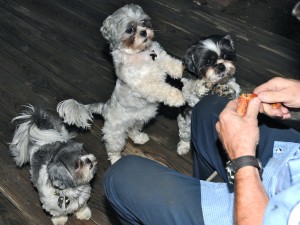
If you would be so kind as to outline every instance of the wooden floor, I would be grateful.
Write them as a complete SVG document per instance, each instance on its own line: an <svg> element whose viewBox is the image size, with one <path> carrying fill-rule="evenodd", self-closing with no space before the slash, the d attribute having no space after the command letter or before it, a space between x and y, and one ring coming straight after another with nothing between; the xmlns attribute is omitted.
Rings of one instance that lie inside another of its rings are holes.
<svg viewBox="0 0 300 225"><path fill-rule="evenodd" d="M156 33L156 38L170 55L180 58L190 44L204 35L234 33L237 53L237 80L244 92L249 92L257 85L275 76L289 77L300 79L300 49L298 44L235 19L224 16L209 6L201 6L185 0L143 0L139 1L95 0L33 0L29 1L19 0L0 0L0 150L0 224L44 225L51 224L50 216L42 210L37 193L30 182L29 166L17 168L9 154L8 147L14 128L11 123L11 119L18 114L22 106L27 103L47 108L55 108L58 102L69 98L73 98L85 103L100 102L108 100L113 90L115 82L114 70L106 42L102 37L99 30L104 19L117 9L127 3L139 3L151 17ZM158 116L145 130L150 136L151 140L140 147L128 140L124 154L138 154L156 160L183 173L191 175L192 171L191 154L179 156L175 153L178 140L176 117L178 111L174 108L162 107ZM90 131L79 134L77 140L82 141L87 151L95 154L99 162L96 176L92 184L93 188L89 204L93 214L91 220L83 222L71 216L67 224L87 224L118 225L119 223L106 201L103 191L103 175L110 164L107 160L105 149L101 139L102 118L97 118Z"/></svg>

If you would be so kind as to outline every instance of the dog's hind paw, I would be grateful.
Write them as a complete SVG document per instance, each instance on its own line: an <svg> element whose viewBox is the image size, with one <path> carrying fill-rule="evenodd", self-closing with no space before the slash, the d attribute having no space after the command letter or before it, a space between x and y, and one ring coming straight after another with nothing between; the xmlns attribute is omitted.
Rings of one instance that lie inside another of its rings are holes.
<svg viewBox="0 0 300 225"><path fill-rule="evenodd" d="M121 153L117 152L113 153L106 153L108 154L108 158L110 161L112 166L115 162L117 162L121 157Z"/></svg>
<svg viewBox="0 0 300 225"><path fill-rule="evenodd" d="M78 219L83 220L88 220L90 219L92 214L90 208L87 206L85 205L79 209L75 214Z"/></svg>
<svg viewBox="0 0 300 225"><path fill-rule="evenodd" d="M136 144L143 144L147 142L148 140L149 142L149 136L145 133L137 131L132 131L134 132L130 132L128 135L132 141Z"/></svg>
<svg viewBox="0 0 300 225"><path fill-rule="evenodd" d="M67 222L68 218L67 216L53 216L52 219L51 218L53 224L56 225L63 225Z"/></svg>
<svg viewBox="0 0 300 225"><path fill-rule="evenodd" d="M178 143L177 149L177 153L180 155L183 155L188 153L190 149L190 144L189 142L181 141Z"/></svg>

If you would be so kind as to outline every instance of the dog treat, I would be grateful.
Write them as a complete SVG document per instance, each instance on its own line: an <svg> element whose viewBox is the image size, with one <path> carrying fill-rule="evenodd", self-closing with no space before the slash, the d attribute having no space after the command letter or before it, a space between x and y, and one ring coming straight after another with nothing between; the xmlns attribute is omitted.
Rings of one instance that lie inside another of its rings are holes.
<svg viewBox="0 0 300 225"><path fill-rule="evenodd" d="M239 98L238 99L238 104L237 113L242 117L244 117L246 113L249 102L254 98L258 96L257 95L253 93L251 94L241 94ZM282 105L281 103L273 103L272 102L271 107L275 109L279 109Z"/></svg>
<svg viewBox="0 0 300 225"><path fill-rule="evenodd" d="M244 117L246 113L249 102L254 98L258 96L257 95L253 93L251 94L241 94L239 98L238 99L238 104L237 113L242 117Z"/></svg>

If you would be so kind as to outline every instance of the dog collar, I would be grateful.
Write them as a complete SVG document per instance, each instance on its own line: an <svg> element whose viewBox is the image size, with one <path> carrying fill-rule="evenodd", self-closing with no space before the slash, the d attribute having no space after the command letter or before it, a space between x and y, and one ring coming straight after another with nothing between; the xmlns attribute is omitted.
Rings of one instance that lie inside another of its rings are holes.
<svg viewBox="0 0 300 225"><path fill-rule="evenodd" d="M62 208L64 205L64 208L67 208L70 204L71 201L69 197L64 195L61 195L61 193L57 191L55 191L54 194L56 196L58 196L58 200L57 203L60 208Z"/></svg>

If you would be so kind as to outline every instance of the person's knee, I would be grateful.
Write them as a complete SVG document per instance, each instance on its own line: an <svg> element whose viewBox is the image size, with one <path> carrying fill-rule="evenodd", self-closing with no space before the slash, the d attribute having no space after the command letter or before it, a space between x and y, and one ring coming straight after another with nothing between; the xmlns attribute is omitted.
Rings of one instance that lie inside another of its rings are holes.
<svg viewBox="0 0 300 225"><path fill-rule="evenodd" d="M108 169L105 174L104 177L104 181L105 183L110 182L111 179L120 180L120 178L130 176L132 168L131 164L132 165L135 164L139 164L140 158L142 157L131 155L127 155L129 156L125 156L120 159L109 168Z"/></svg>
<svg viewBox="0 0 300 225"><path fill-rule="evenodd" d="M104 175L104 186L105 192L109 195L111 190L115 190L119 187L122 188L125 184L126 186L126 182L130 182L129 180L135 176L131 176L136 173L137 168L141 168L137 171L141 171L143 165L142 164L143 158L138 156L130 155L129 156L125 156L120 159L108 169Z"/></svg>
<svg viewBox="0 0 300 225"><path fill-rule="evenodd" d="M218 102L219 102L221 97L216 95L208 95L204 97L194 106L193 110L193 114L195 114L199 116L202 116L207 115L214 112L217 107L215 107Z"/></svg>

